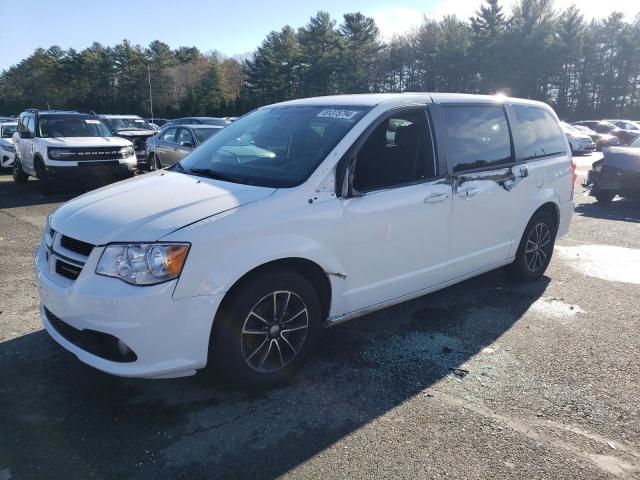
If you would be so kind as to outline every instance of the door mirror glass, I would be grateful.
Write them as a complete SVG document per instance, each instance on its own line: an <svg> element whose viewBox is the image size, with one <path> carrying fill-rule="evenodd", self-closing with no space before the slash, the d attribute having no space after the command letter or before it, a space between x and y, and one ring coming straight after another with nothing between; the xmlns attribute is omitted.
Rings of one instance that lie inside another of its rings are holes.
<svg viewBox="0 0 640 480"><path fill-rule="evenodd" d="M20 133L20 138L25 139L31 139L32 137L31 132L27 130L24 131Z"/></svg>

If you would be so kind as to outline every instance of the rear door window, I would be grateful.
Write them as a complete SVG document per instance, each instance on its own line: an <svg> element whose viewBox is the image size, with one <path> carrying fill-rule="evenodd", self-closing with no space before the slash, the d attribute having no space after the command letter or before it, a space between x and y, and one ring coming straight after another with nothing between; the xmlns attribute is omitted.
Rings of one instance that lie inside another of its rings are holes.
<svg viewBox="0 0 640 480"><path fill-rule="evenodd" d="M562 154L566 153L566 142L565 137L559 125L553 117L546 111L538 107L523 105L513 105L512 107L517 121L520 137L518 147L518 157L522 160L529 160L541 157L545 157Z"/></svg>
<svg viewBox="0 0 640 480"><path fill-rule="evenodd" d="M487 168L496 168L512 162L511 139L508 123L503 107L499 106L443 106L447 135L447 160L450 170L454 173Z"/></svg>

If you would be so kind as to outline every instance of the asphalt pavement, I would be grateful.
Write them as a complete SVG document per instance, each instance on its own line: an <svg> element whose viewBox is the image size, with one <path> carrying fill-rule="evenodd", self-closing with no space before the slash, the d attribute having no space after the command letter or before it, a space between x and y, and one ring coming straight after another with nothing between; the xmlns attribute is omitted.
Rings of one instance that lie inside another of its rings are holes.
<svg viewBox="0 0 640 480"><path fill-rule="evenodd" d="M36 180L17 186L6 173L0 173L0 479L247 478L485 478L550 479L640 478L640 202L619 199L609 204L598 204L578 186L575 197L576 211L569 235L558 242L547 275L534 284L515 284L501 271L495 271L435 293L326 330L317 352L290 384L257 394L244 391L198 376L172 380L145 380L111 377L84 365L49 338L37 317L38 298L32 257L48 214L69 196L41 196ZM580 182L599 154L576 158Z"/></svg>

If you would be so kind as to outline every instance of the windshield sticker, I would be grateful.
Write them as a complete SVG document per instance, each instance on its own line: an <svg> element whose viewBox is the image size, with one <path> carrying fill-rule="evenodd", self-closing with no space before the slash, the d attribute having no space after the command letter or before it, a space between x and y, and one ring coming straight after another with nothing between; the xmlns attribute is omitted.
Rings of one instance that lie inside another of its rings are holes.
<svg viewBox="0 0 640 480"><path fill-rule="evenodd" d="M100 124L100 121L98 120L94 120L88 119L84 121L88 124Z"/></svg>
<svg viewBox="0 0 640 480"><path fill-rule="evenodd" d="M325 109L317 114L317 117L323 118L327 118L344 119L349 120L356 116L360 112L356 111L345 110L329 109Z"/></svg>

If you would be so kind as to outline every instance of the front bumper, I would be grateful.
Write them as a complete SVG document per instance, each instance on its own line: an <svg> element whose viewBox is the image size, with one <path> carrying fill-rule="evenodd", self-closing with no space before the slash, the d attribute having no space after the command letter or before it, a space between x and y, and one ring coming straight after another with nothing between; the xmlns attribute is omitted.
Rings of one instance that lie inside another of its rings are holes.
<svg viewBox="0 0 640 480"><path fill-rule="evenodd" d="M8 168L13 166L14 159L15 157L15 153L4 149L0 149L0 167L4 168Z"/></svg>
<svg viewBox="0 0 640 480"><path fill-rule="evenodd" d="M215 313L222 299L222 295L199 296L174 301L172 295L177 281L144 287L132 286L113 278L95 275L95 267L104 248L95 246L76 281L55 273L54 258L42 244L36 253L36 268L41 302L40 313L45 328L53 339L83 362L105 372L124 377L168 378L189 375L206 366L210 333ZM101 350L89 348L81 339L84 334L95 337L96 332L98 337L113 337L120 340L133 351L134 355L120 358L116 355L103 354Z"/></svg>
<svg viewBox="0 0 640 480"><path fill-rule="evenodd" d="M90 162L78 162L77 166L59 166L45 165L46 173L49 180L70 184L85 184L100 183L106 180L119 180L129 178L133 176L137 173L137 164L133 163L119 163L112 161L92 161Z"/></svg>

